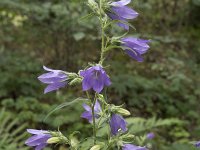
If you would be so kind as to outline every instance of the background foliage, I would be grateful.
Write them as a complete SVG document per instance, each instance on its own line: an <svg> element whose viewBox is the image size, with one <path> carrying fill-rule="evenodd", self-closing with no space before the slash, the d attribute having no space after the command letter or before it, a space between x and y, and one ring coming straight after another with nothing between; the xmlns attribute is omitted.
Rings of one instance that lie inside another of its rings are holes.
<svg viewBox="0 0 200 150"><path fill-rule="evenodd" d="M83 0L69 0L65 1L61 0L47 0L43 1L39 0L30 1L26 0L0 0L0 7L0 107L2 110L0 116L7 114L2 122L10 123L10 128L6 133L0 134L0 141L8 135L11 136L19 137L18 130L20 134L24 135L25 125L31 128L52 129L56 130L59 126L67 135L72 129L81 131L85 135L90 134L90 127L85 120L80 119L80 115L82 111L81 104L64 108L54 113L45 120L44 119L48 113L58 105L64 102L72 100L82 94L79 86L65 89L54 94L43 95L42 91L44 87L37 79L37 76L42 73L42 64L53 68L71 71L76 71L86 66L88 60L92 62L97 62L98 60L100 41L97 21L94 18L82 19L89 11ZM154 150L159 149L168 150L193 149L182 143L200 138L200 125L199 112L200 104L198 101L200 97L200 56L200 0L184 0L180 1L174 0L167 1L155 0L134 0L131 5L141 14L132 24L138 29L137 33L141 36L152 40L151 49L145 57L145 63L138 63L127 56L117 49L109 55L110 72L112 81L112 88L108 91L110 98L109 100L116 104L120 104L124 103L128 110L132 111L132 117L143 117L138 120L142 129L135 129L136 125L132 124L130 129L134 132L153 130L157 136L153 142ZM14 143L7 150L21 148L17 141L9 138L6 144ZM120 29L116 27L111 30L114 34L121 33ZM159 119L152 119L152 117L160 118L164 122L163 126L158 126ZM144 124L154 121L150 127ZM14 121L7 122L5 118L8 118ZM24 141L26 139L21 136L20 141ZM87 127L83 130L82 126ZM17 121L13 120L17 117ZM143 118L151 118L147 120Z"/></svg>

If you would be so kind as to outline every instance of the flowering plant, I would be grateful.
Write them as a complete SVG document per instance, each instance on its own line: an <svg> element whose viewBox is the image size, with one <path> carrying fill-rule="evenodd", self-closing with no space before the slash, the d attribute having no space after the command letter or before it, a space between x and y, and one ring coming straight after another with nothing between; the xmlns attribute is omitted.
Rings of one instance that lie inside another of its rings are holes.
<svg viewBox="0 0 200 150"><path fill-rule="evenodd" d="M45 89L44 93L55 91L68 85L82 84L82 90L85 91L87 97L84 101L83 106L85 110L80 116L88 121L91 125L93 129L93 136L87 138L83 141L79 141L76 137L77 131L73 132L70 136L65 136L59 131L51 131L28 129L27 131L34 135L25 142L27 146L35 147L36 150L40 150L49 144L66 144L73 150L84 150L88 149L93 150L110 150L114 149L131 150L145 150L150 149L145 145L145 141L154 137L153 132L142 137L138 137L128 132L127 123L123 116L129 116L130 112L121 106L117 106L108 103L108 99L106 93L106 88L112 84L110 77L106 72L105 61L107 53L115 49L121 49L129 56L136 61L141 62L145 59L141 56L148 51L150 40L146 40L134 37L125 37L132 25L128 21L137 17L139 13L127 6L132 0L122 0L118 1L110 0L88 0L87 5L91 8L92 12L91 14L98 18L101 30L101 53L99 62L88 66L77 73L73 73L60 70L51 69L44 66L44 70L48 72L38 77L40 81L48 85ZM117 25L126 31L126 34L119 36L112 36L107 33L110 27ZM102 129L107 129L107 137L96 134ZM90 144L86 146L86 141Z"/></svg>

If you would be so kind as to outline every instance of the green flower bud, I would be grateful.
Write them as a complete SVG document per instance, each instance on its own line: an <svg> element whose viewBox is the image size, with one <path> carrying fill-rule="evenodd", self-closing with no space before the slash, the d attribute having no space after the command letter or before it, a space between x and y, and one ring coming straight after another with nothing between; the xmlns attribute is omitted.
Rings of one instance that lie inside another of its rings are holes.
<svg viewBox="0 0 200 150"><path fill-rule="evenodd" d="M47 141L48 144L52 144L59 143L60 142L60 138L58 137L51 137L53 138L49 138Z"/></svg>
<svg viewBox="0 0 200 150"><path fill-rule="evenodd" d="M79 141L74 137L70 139L70 143L71 147L75 148L79 147L78 146Z"/></svg>
<svg viewBox="0 0 200 150"><path fill-rule="evenodd" d="M136 136L131 134L127 134L122 137L123 139L123 140L127 141L125 140L133 140L135 137Z"/></svg>
<svg viewBox="0 0 200 150"><path fill-rule="evenodd" d="M80 78L76 78L74 79L68 83L70 84L68 85L76 85L82 82L82 79Z"/></svg>
<svg viewBox="0 0 200 150"><path fill-rule="evenodd" d="M97 145L93 146L90 150L100 150L101 149L101 145Z"/></svg>
<svg viewBox="0 0 200 150"><path fill-rule="evenodd" d="M91 5L96 5L96 4L95 0L88 0L88 4Z"/></svg>
<svg viewBox="0 0 200 150"><path fill-rule="evenodd" d="M98 4L94 1L96 0L88 0L88 5L95 13L99 14Z"/></svg>
<svg viewBox="0 0 200 150"><path fill-rule="evenodd" d="M68 78L71 79L77 78L79 76L75 73L67 73Z"/></svg>
<svg viewBox="0 0 200 150"><path fill-rule="evenodd" d="M117 108L116 111L116 113L118 113L124 116L127 116L131 115L129 111L125 109L121 108Z"/></svg>
<svg viewBox="0 0 200 150"><path fill-rule="evenodd" d="M98 6L98 4L94 1L96 0L88 0L88 4L93 10L97 10Z"/></svg>

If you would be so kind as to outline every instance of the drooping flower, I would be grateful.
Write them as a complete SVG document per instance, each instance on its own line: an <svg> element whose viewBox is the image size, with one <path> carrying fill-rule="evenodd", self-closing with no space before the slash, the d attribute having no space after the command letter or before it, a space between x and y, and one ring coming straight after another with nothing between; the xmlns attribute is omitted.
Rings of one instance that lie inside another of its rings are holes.
<svg viewBox="0 0 200 150"><path fill-rule="evenodd" d="M138 15L138 13L132 9L126 6L128 4L132 1L130 0L121 0L119 1L110 3L111 7L111 12L107 13L109 17L113 20L118 20L122 22L117 23L118 25L119 26L127 30L129 30L129 25L127 25L127 20L130 19L135 19Z"/></svg>
<svg viewBox="0 0 200 150"><path fill-rule="evenodd" d="M48 131L43 130L27 129L27 132L31 133L32 135L33 133L33 136L26 140L25 144L31 147L35 147L35 150L41 150L45 147L47 146L47 140L52 137L49 133Z"/></svg>
<svg viewBox="0 0 200 150"><path fill-rule="evenodd" d="M66 73L63 72L65 71L59 70L55 70L48 68L44 66L43 65L44 70L49 71L48 73L43 74L37 78L43 83L47 84L49 85L45 88L44 92L45 94L49 92L54 91L66 86L67 82L66 83L67 77Z"/></svg>
<svg viewBox="0 0 200 150"><path fill-rule="evenodd" d="M142 62L143 60L142 54L146 53L149 48L150 48L148 44L151 41L149 40L145 40L137 38L132 37L128 37L126 38L122 38L121 40L121 44L122 42L121 46L124 47L125 52L131 57L139 62Z"/></svg>
<svg viewBox="0 0 200 150"><path fill-rule="evenodd" d="M109 86L111 83L110 79L104 70L100 65L96 65L91 67L86 70L80 71L80 76L84 77L83 78L82 85L83 91L88 91L86 90L92 89L98 93L99 93L103 90L104 86Z"/></svg>
<svg viewBox="0 0 200 150"><path fill-rule="evenodd" d="M155 136L156 135L152 132L151 132L147 134L146 137L148 139L153 139Z"/></svg>
<svg viewBox="0 0 200 150"><path fill-rule="evenodd" d="M196 146L194 147L200 148L200 141L198 141L194 144Z"/></svg>
<svg viewBox="0 0 200 150"><path fill-rule="evenodd" d="M126 128L127 124L127 123L124 118L120 115L116 114L112 114L110 121L110 126L112 135L116 135L120 132L126 132L127 130L127 126Z"/></svg>
<svg viewBox="0 0 200 150"><path fill-rule="evenodd" d="M83 108L85 109L85 112L82 113L81 117L87 119L91 124L93 122L92 113L92 108L86 104L83 104ZM99 118L99 114L102 110L100 105L98 101L99 100L97 100L94 107L95 117L95 118Z"/></svg>
<svg viewBox="0 0 200 150"><path fill-rule="evenodd" d="M124 144L122 148L122 150L149 150L145 147L135 146L136 145L128 144Z"/></svg>

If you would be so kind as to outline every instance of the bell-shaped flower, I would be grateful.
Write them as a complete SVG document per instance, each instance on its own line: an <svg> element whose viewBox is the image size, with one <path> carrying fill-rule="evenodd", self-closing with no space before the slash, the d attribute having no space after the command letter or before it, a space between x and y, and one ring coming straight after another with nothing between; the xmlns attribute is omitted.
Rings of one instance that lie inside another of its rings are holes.
<svg viewBox="0 0 200 150"><path fill-rule="evenodd" d="M80 76L84 77L83 78L82 85L83 91L88 91L86 90L92 89L98 93L100 93L103 89L105 86L109 86L111 83L110 79L104 70L100 65L96 65L91 67L86 70L80 71Z"/></svg>
<svg viewBox="0 0 200 150"><path fill-rule="evenodd" d="M33 136L26 140L25 144L31 147L35 147L35 150L41 150L45 147L47 146L47 140L52 137L49 133L48 131L43 130L27 129L27 132L31 133L32 135L33 133Z"/></svg>
<svg viewBox="0 0 200 150"><path fill-rule="evenodd" d="M114 136L118 134L119 132L123 132L122 133L127 131L127 123L124 118L120 115L116 114L112 114L110 121L110 126L112 135L114 135Z"/></svg>
<svg viewBox="0 0 200 150"><path fill-rule="evenodd" d="M146 137L146 138L150 140L154 138L155 136L156 135L152 132L151 132L147 134Z"/></svg>
<svg viewBox="0 0 200 150"><path fill-rule="evenodd" d="M149 150L145 147L137 146L132 144L125 144L122 146L122 150Z"/></svg>
<svg viewBox="0 0 200 150"><path fill-rule="evenodd" d="M200 141L198 141L194 143L195 147L200 148Z"/></svg>
<svg viewBox="0 0 200 150"><path fill-rule="evenodd" d="M47 84L49 85L45 88L44 92L45 94L49 92L54 91L66 86L67 84L66 79L67 81L67 75L64 71L60 70L55 70L48 68L44 66L43 65L44 70L48 71L48 73L43 74L37 78L43 83Z"/></svg>
<svg viewBox="0 0 200 150"><path fill-rule="evenodd" d="M142 54L146 53L150 47L148 44L150 41L151 40L145 40L137 38L131 37L125 37L127 38L122 38L121 41L121 46L124 47L125 52L131 57L139 62L142 62L143 60Z"/></svg>
<svg viewBox="0 0 200 150"><path fill-rule="evenodd" d="M93 121L92 112L92 108L86 104L83 104L83 108L85 109L85 112L82 113L81 117L87 119L91 124ZM95 118L99 118L99 115L102 110L100 105L98 101L99 100L97 100L94 107L94 114Z"/></svg>
<svg viewBox="0 0 200 150"><path fill-rule="evenodd" d="M117 25L127 30L129 30L129 25L126 24L128 24L127 20L130 19L135 19L138 15L138 13L134 10L126 6L128 4L132 1L130 0L121 0L119 1L110 3L111 7L111 12L107 13L108 16L113 20L119 20L119 24L118 22Z"/></svg>

